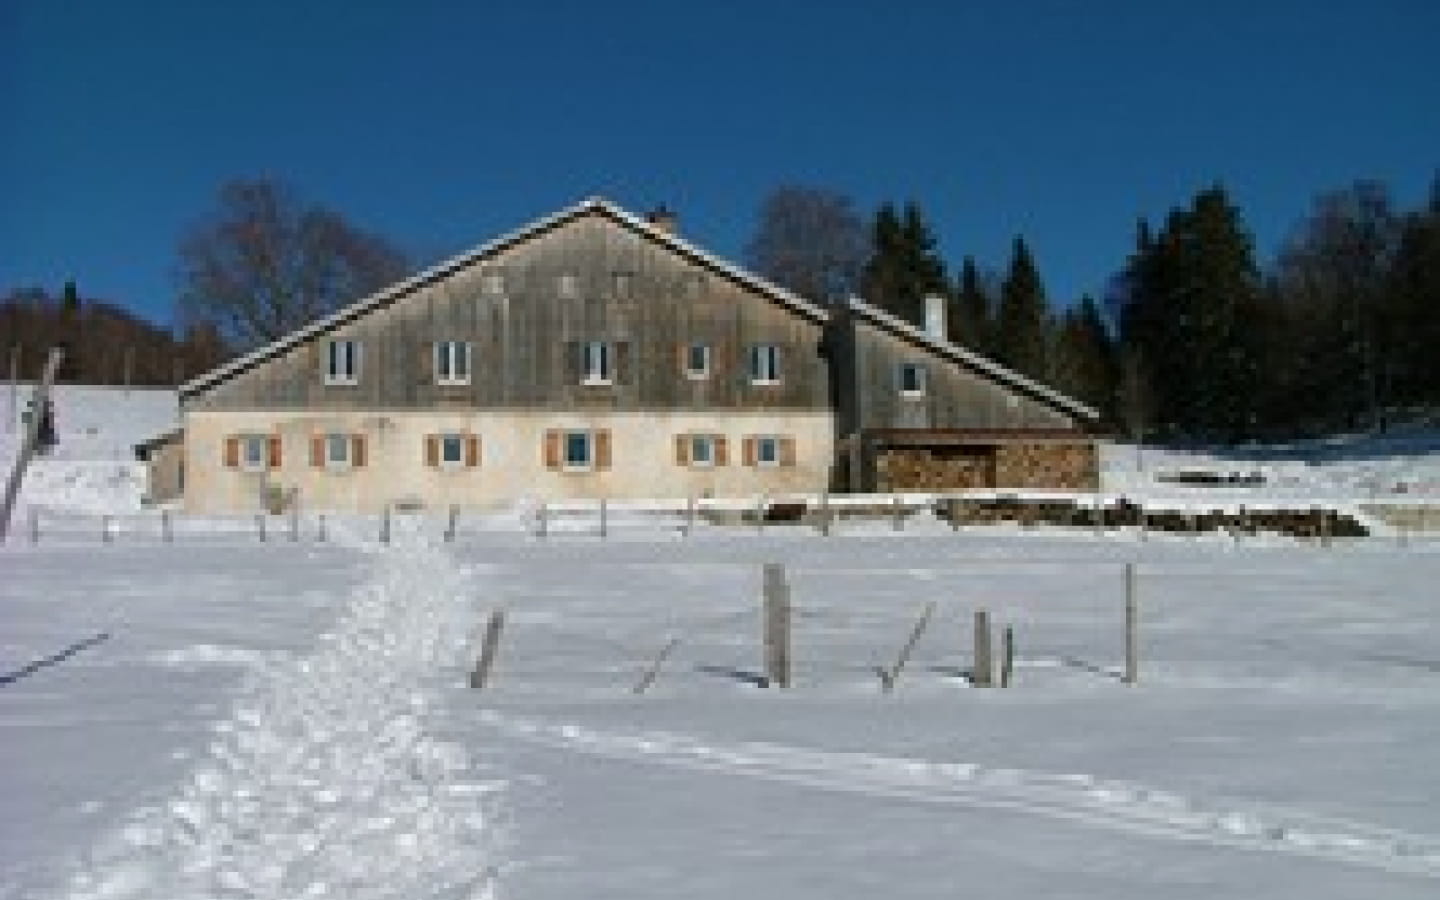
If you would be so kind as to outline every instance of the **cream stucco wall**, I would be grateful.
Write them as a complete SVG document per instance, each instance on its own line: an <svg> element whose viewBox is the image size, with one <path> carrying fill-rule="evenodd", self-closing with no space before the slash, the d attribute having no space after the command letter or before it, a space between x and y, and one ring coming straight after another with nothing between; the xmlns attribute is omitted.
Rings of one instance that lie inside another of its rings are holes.
<svg viewBox="0 0 1440 900"><path fill-rule="evenodd" d="M374 512L393 502L418 502L429 508L497 506L520 499L725 497L819 491L827 485L833 460L834 416L829 411L665 412L403 411L311 413L191 411L185 415L186 510L200 514L257 510L266 485L297 491L301 506L307 509ZM548 429L610 430L612 463L609 471L555 472L544 467L544 435ZM280 435L283 449L279 468L262 472L246 472L224 466L223 449L227 436L249 433ZM468 432L480 435L482 459L478 468L447 470L425 466L424 436L447 432ZM332 471L310 465L310 440L315 433L358 433L366 436L366 465L356 470ZM721 434L728 439L728 465L709 468L682 467L675 460L675 436L688 433ZM794 466L768 468L742 465L741 440L760 433L793 437L796 449Z"/></svg>

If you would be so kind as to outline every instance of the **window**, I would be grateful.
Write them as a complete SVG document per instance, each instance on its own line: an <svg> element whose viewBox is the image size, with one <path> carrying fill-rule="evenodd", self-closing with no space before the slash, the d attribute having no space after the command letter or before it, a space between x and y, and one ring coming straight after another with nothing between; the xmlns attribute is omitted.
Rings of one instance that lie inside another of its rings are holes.
<svg viewBox="0 0 1440 900"><path fill-rule="evenodd" d="M457 341L445 341L434 344L434 368L437 385L468 385L471 379L470 354L470 343Z"/></svg>
<svg viewBox="0 0 1440 900"><path fill-rule="evenodd" d="M611 384L613 373L613 356L611 344L601 341L592 341L582 344L582 384Z"/></svg>
<svg viewBox="0 0 1440 900"><path fill-rule="evenodd" d="M351 465L351 439L349 434L332 433L325 436L325 465L329 468L345 468Z"/></svg>
<svg viewBox="0 0 1440 900"><path fill-rule="evenodd" d="M463 436L458 434L443 434L440 439L440 463L445 466L459 466L463 463L464 443Z"/></svg>
<svg viewBox="0 0 1440 900"><path fill-rule="evenodd" d="M778 466L780 462L780 440L774 436L758 436L755 441L755 456L756 464L760 466Z"/></svg>
<svg viewBox="0 0 1440 900"><path fill-rule="evenodd" d="M241 468L247 471L264 471L266 467L266 452L268 448L267 436L254 434L240 436L241 455Z"/></svg>
<svg viewBox="0 0 1440 900"><path fill-rule="evenodd" d="M715 438L710 435L692 435L690 441L690 459L692 465L700 467L710 467L715 465Z"/></svg>
<svg viewBox="0 0 1440 900"><path fill-rule="evenodd" d="M566 274L559 275L557 287L559 296L563 299L574 299L578 297L579 293L579 282L577 274Z"/></svg>
<svg viewBox="0 0 1440 900"><path fill-rule="evenodd" d="M927 371L923 365L912 363L905 363L900 366L900 389L903 396L916 397L923 396L926 390Z"/></svg>
<svg viewBox="0 0 1440 900"><path fill-rule="evenodd" d="M327 342L324 378L324 382L329 385L352 385L358 383L360 360L360 349L357 341L349 340L335 340Z"/></svg>
<svg viewBox="0 0 1440 900"><path fill-rule="evenodd" d="M778 384L780 380L780 349L777 345L769 344L760 344L751 346L749 355L750 367L750 379L752 384Z"/></svg>
<svg viewBox="0 0 1440 900"><path fill-rule="evenodd" d="M699 343L688 344L686 351L685 371L688 378L698 380L707 379L710 374L710 345Z"/></svg>
<svg viewBox="0 0 1440 900"><path fill-rule="evenodd" d="M566 469L588 469L592 464L592 444L590 431L572 431L564 433L564 457L563 464Z"/></svg>

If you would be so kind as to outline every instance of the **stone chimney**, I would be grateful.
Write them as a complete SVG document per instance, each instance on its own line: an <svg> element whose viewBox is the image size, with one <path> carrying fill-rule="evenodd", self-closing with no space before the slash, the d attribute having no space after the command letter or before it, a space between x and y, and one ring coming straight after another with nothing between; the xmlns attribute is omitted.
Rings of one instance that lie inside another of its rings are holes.
<svg viewBox="0 0 1440 900"><path fill-rule="evenodd" d="M667 234L676 235L678 226L678 215L663 204L647 213L645 217L646 221L657 229Z"/></svg>
<svg viewBox="0 0 1440 900"><path fill-rule="evenodd" d="M946 300L944 296L931 294L924 297L924 333L931 338L942 341L947 341Z"/></svg>

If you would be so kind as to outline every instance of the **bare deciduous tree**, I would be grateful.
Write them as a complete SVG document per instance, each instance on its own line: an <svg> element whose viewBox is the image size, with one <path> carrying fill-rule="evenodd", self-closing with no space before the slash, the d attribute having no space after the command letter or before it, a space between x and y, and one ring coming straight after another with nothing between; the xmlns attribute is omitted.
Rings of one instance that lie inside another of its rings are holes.
<svg viewBox="0 0 1440 900"><path fill-rule="evenodd" d="M791 185L780 187L770 194L762 206L756 234L746 249L747 263L761 275L814 302L829 303L854 293L870 251L865 227L848 197L829 190Z"/></svg>
<svg viewBox="0 0 1440 900"><path fill-rule="evenodd" d="M210 321L229 343L243 349L267 342L402 278L408 269L404 256L383 238L355 227L338 214L321 206L302 204L289 188L269 178L231 181L221 188L217 209L183 236L179 249L180 320L188 326Z"/></svg>

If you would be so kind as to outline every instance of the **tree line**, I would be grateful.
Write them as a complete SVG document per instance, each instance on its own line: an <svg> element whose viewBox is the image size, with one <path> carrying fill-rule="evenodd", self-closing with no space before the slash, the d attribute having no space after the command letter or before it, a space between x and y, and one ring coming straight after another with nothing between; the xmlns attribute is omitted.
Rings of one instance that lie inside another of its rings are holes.
<svg viewBox="0 0 1440 900"><path fill-rule="evenodd" d="M1022 235L1014 238L1008 260L997 272L967 255L953 268L938 254L934 233L917 202L883 204L867 217L842 192L791 185L774 191L762 205L755 235L746 248L747 263L761 274L810 298L831 303L854 293L916 326L922 325L924 297L935 294L946 298L948 339L1096 406L1112 429L1137 437L1230 441L1385 428L1395 419L1440 407L1440 217L1439 177L1419 209L1399 210L1382 183L1364 180L1318 196L1273 261L1262 266L1239 207L1222 185L1205 188L1167 214L1157 228L1143 218L1136 227L1133 251L1117 265L1102 298L1084 296L1056 305L1047 294L1034 253Z"/></svg>

